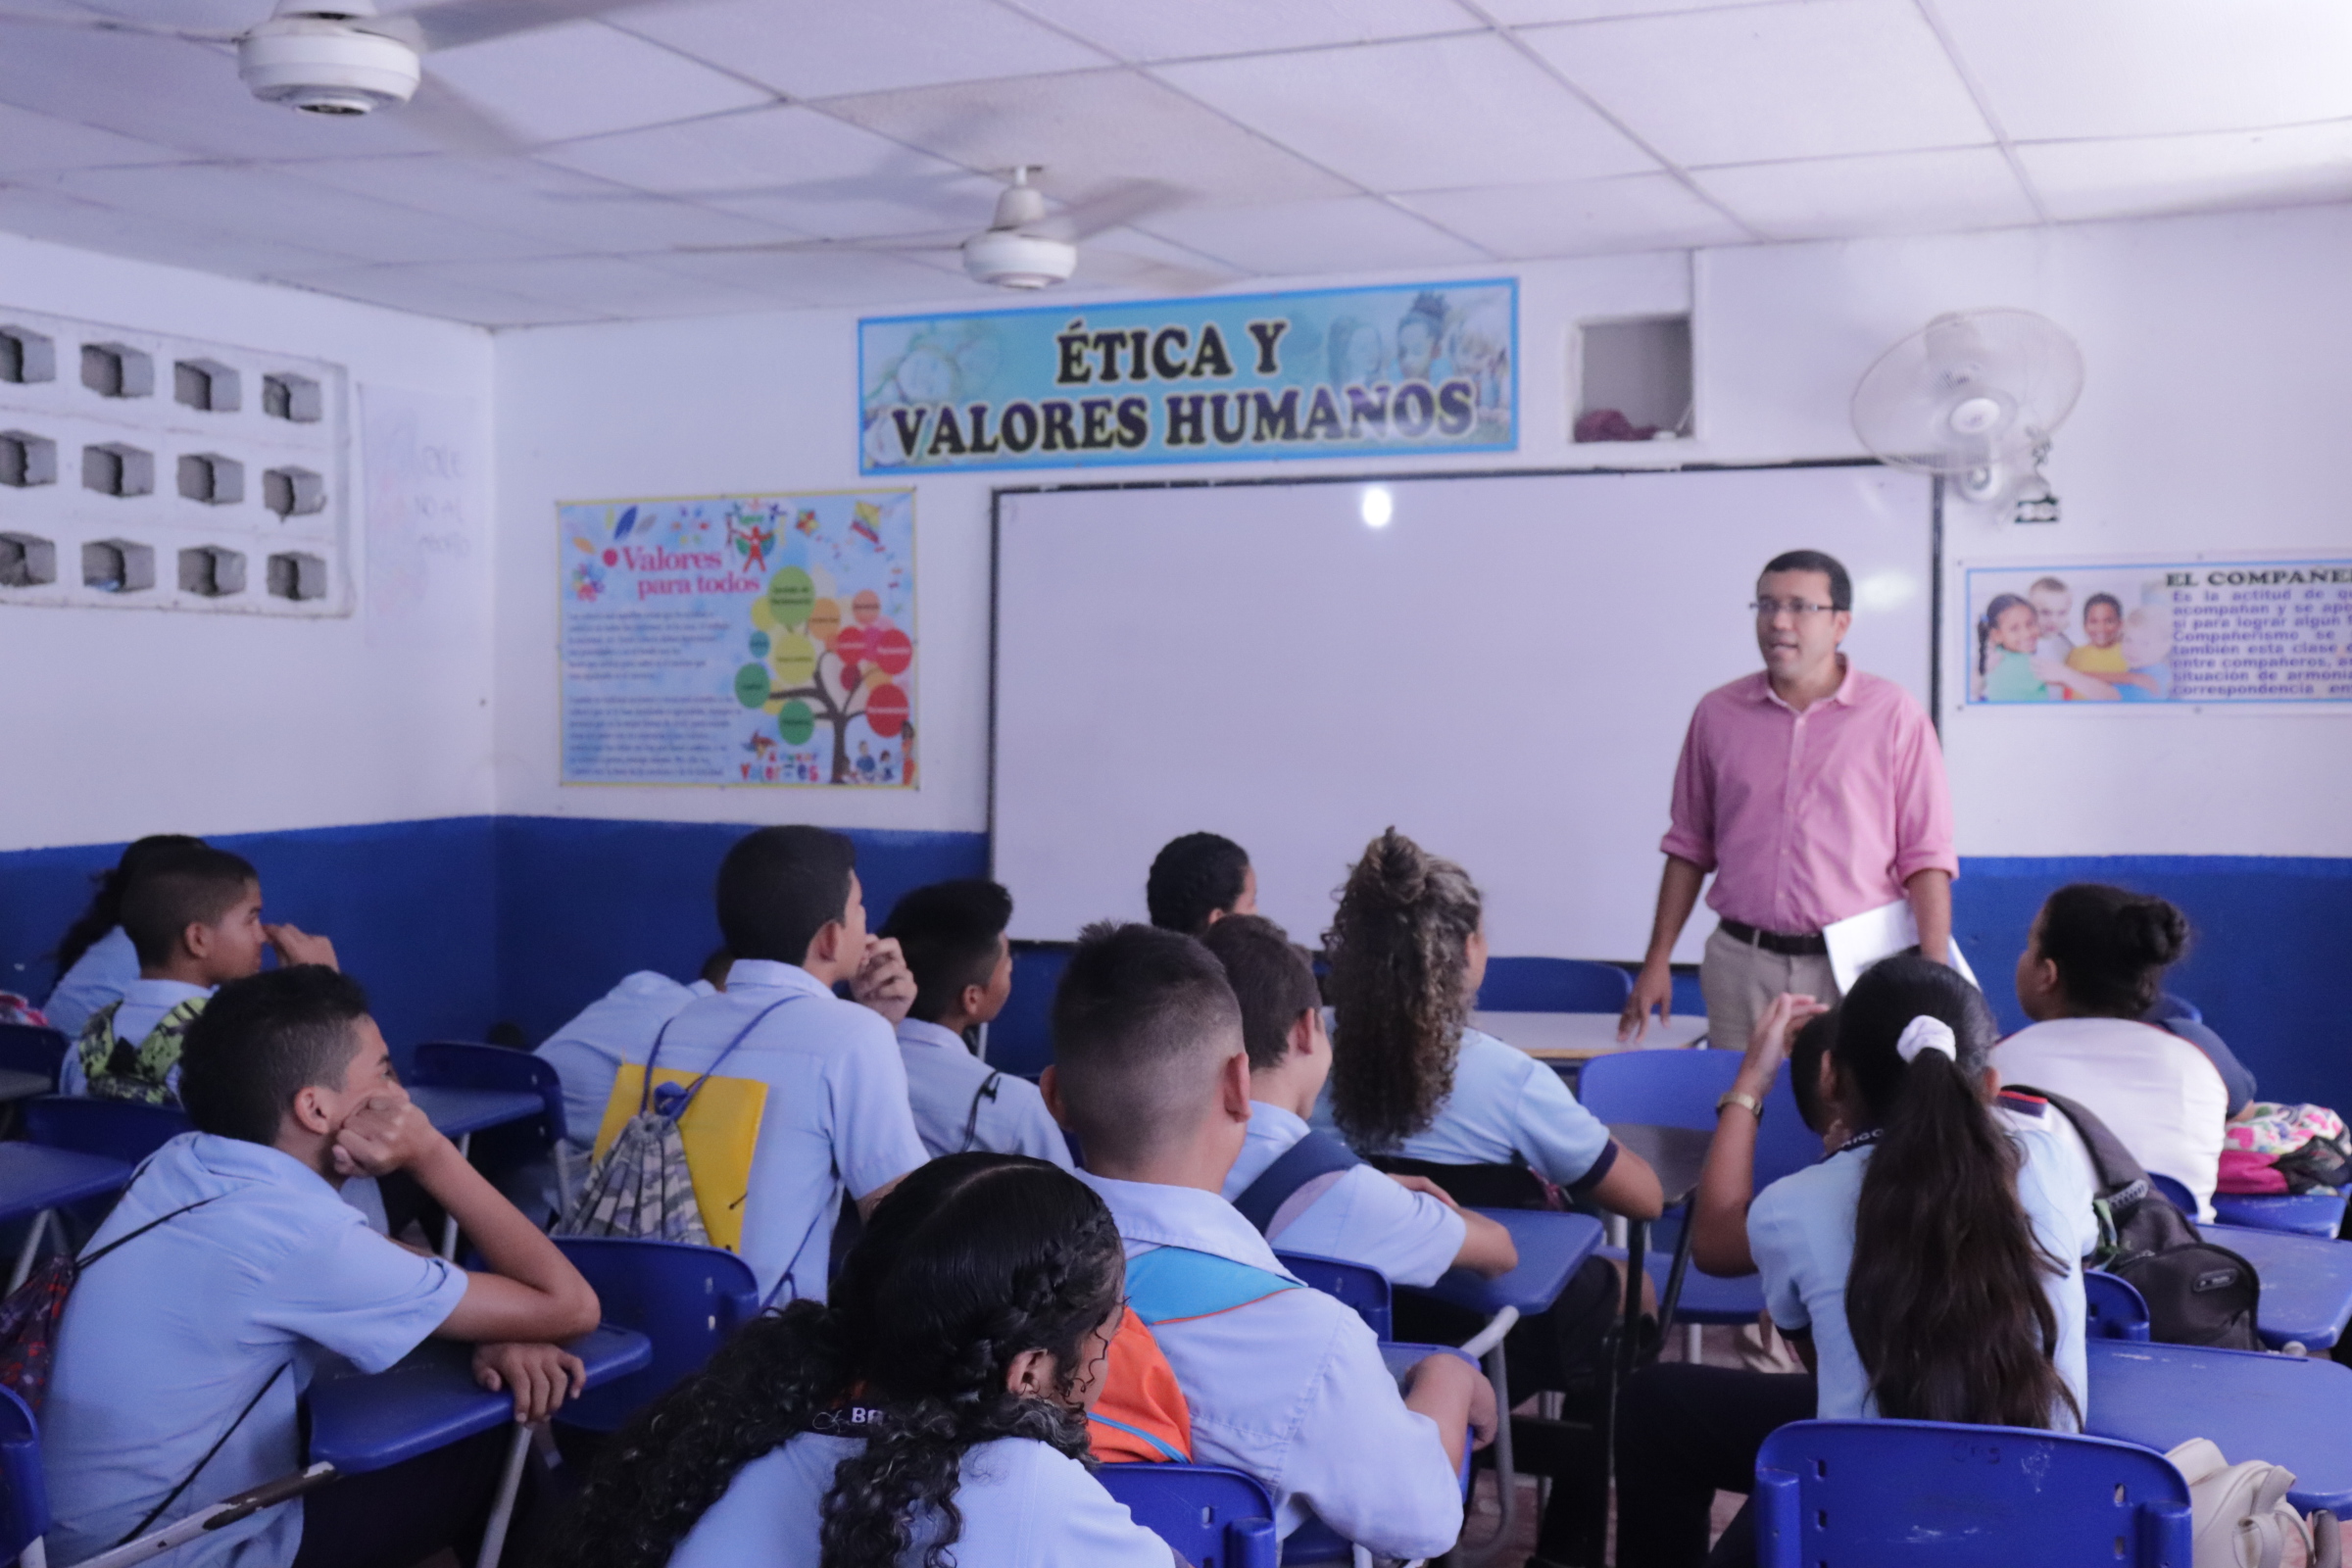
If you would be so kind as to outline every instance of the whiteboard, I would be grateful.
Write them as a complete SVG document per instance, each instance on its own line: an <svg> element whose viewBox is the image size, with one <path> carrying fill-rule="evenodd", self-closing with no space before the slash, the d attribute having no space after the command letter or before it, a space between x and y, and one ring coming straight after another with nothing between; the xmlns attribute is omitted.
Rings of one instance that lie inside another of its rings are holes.
<svg viewBox="0 0 2352 1568"><path fill-rule="evenodd" d="M1705 691L1761 668L1748 604L1762 564L1787 548L1824 548L1848 565L1857 595L1848 657L1929 702L1934 534L1930 480L1873 465L1635 473L1569 473L1000 492L997 502L992 833L994 872L1015 895L1013 937L1064 941L1092 919L1144 919L1147 867L1164 841L1202 828L1245 845L1257 871L1260 908L1312 947L1328 925L1337 891L1368 842L1391 824L1466 868L1483 889L1494 951L1625 960L1642 956L1652 916L1675 760L1692 706ZM1692 919L1676 956L1694 961L1712 921Z"/></svg>

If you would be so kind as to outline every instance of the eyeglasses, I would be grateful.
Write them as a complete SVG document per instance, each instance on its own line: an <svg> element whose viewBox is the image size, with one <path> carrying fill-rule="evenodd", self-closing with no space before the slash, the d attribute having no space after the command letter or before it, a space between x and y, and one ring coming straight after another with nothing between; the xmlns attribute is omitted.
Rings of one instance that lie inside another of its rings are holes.
<svg viewBox="0 0 2352 1568"><path fill-rule="evenodd" d="M1784 612L1799 618L1812 614L1834 612L1838 607L1801 601L1780 601L1762 599L1752 603L1749 607L1760 620L1771 620Z"/></svg>

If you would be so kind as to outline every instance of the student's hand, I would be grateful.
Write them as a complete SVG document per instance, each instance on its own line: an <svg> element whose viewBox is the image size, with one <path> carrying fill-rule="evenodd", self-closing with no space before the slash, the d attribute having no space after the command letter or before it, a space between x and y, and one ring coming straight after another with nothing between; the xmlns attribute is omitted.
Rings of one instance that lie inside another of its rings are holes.
<svg viewBox="0 0 2352 1568"><path fill-rule="evenodd" d="M338 1175L365 1175L375 1177L415 1168L446 1152L454 1157L455 1149L398 1084L391 1084L372 1092L337 1130L329 1156Z"/></svg>
<svg viewBox="0 0 2352 1568"><path fill-rule="evenodd" d="M1424 1406L1435 1403L1465 1410L1473 1448L1483 1448L1494 1440L1500 1415L1493 1387L1481 1370L1452 1352L1439 1352L1425 1357L1409 1370L1404 1391L1408 1406L1430 1413Z"/></svg>
<svg viewBox="0 0 2352 1568"><path fill-rule="evenodd" d="M512 1390L515 1422L529 1425L546 1419L558 1410L568 1397L576 1397L584 1391L585 1366L577 1356L550 1344L501 1343L477 1345L472 1357L473 1374L478 1385L491 1392Z"/></svg>
<svg viewBox="0 0 2352 1568"><path fill-rule="evenodd" d="M916 997L916 983L905 960L898 939L869 938L862 959L851 985L853 999L882 1015L895 1028L905 1019Z"/></svg>
<svg viewBox="0 0 2352 1568"><path fill-rule="evenodd" d="M264 926L264 932L283 966L314 964L336 970L339 966L331 940L321 935L312 935L289 923Z"/></svg>
<svg viewBox="0 0 2352 1568"><path fill-rule="evenodd" d="M1447 1192L1426 1177L1391 1173L1390 1179L1407 1190L1431 1197L1451 1210L1460 1211L1460 1205Z"/></svg>
<svg viewBox="0 0 2352 1568"><path fill-rule="evenodd" d="M1645 961L1635 981L1631 995L1622 1011L1617 1037L1620 1042L1639 1042L1645 1033L1654 1009L1661 1023L1671 1022L1673 992L1670 963Z"/></svg>
<svg viewBox="0 0 2352 1568"><path fill-rule="evenodd" d="M1762 1099L1769 1091L1781 1065L1787 1058L1789 1043L1795 1032L1810 1018L1830 1010L1828 1006L1808 995L1786 993L1777 996L1755 1025L1736 1082L1737 1089Z"/></svg>

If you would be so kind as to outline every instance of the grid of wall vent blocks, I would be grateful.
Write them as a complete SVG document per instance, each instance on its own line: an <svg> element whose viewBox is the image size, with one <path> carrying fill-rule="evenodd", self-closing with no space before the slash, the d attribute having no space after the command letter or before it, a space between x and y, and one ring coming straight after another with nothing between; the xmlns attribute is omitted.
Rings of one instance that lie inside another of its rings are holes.
<svg viewBox="0 0 2352 1568"><path fill-rule="evenodd" d="M346 375L337 366L0 308L0 605L98 606L310 616L348 615Z"/></svg>

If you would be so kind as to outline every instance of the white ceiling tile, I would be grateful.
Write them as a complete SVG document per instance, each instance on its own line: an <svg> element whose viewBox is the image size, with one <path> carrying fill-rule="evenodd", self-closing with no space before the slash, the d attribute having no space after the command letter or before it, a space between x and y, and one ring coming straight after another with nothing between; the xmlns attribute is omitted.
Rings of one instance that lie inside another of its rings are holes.
<svg viewBox="0 0 2352 1568"><path fill-rule="evenodd" d="M1521 25L1716 9L1741 5L1787 3L1792 0L1481 0L1481 6L1504 25Z"/></svg>
<svg viewBox="0 0 2352 1568"><path fill-rule="evenodd" d="M2224 6L2198 0L1945 0L1937 11L2009 134L2021 140L2121 136L2255 127L2352 117L2352 8L2337 0L2247 0Z"/></svg>
<svg viewBox="0 0 2352 1568"><path fill-rule="evenodd" d="M558 253L590 253L654 249L681 243L725 243L776 237L775 225L687 203L659 198L528 159L414 156L398 158L317 162L278 166L284 174L502 231L531 236Z"/></svg>
<svg viewBox="0 0 2352 1568"><path fill-rule="evenodd" d="M1412 193L1397 200L1504 258L1531 259L1650 249L1679 249L1742 243L1751 236L1668 174L1651 173L1532 186Z"/></svg>
<svg viewBox="0 0 2352 1568"><path fill-rule="evenodd" d="M179 162L194 156L184 152L0 103L0 173Z"/></svg>
<svg viewBox="0 0 2352 1568"><path fill-rule="evenodd" d="M2268 206L2352 200L2352 122L2131 140L2030 144L2017 149L2031 178L2053 215L2064 220L2108 218L2230 206Z"/></svg>
<svg viewBox="0 0 2352 1568"><path fill-rule="evenodd" d="M1803 4L1757 6L1525 29L1520 35L1670 159L1688 165L1791 159L1990 143L1991 134L1941 46L1910 0L1810 0Z"/></svg>
<svg viewBox="0 0 2352 1568"><path fill-rule="evenodd" d="M1022 8L1134 62L1309 48L1472 30L1479 25L1475 18L1450 0L1186 0L1181 4L1141 3L1137 0L1015 0Z"/></svg>
<svg viewBox="0 0 2352 1568"><path fill-rule="evenodd" d="M1218 201L1264 201L1347 194L1345 183L1157 82L1132 72L1108 71L928 88L828 101L824 111L968 168L997 171L1027 164L1046 171L1041 182L1051 195L1078 201L1129 180L1154 179Z"/></svg>
<svg viewBox="0 0 2352 1568"><path fill-rule="evenodd" d="M1655 163L1547 74L1496 36L1474 35L1157 67L1154 74L1269 137L1376 191L1526 183L1649 171Z"/></svg>
<svg viewBox="0 0 2352 1568"><path fill-rule="evenodd" d="M260 277L278 268L349 265L344 259L306 248L228 234L189 223L161 223L51 190L0 185L0 230L111 254L241 277Z"/></svg>
<svg viewBox="0 0 2352 1568"><path fill-rule="evenodd" d="M615 24L794 96L822 97L1103 66L1109 63L1102 53L989 0L857 0L856 4L782 8L768 0L726 0L616 17Z"/></svg>
<svg viewBox="0 0 2352 1568"><path fill-rule="evenodd" d="M1690 177L1753 227L1773 238L1789 239L1964 230L2031 224L2038 219L2005 160L1993 148L1971 148L1695 170Z"/></svg>
<svg viewBox="0 0 2352 1568"><path fill-rule="evenodd" d="M1267 206L1192 208L1144 220L1151 230L1248 272L1306 274L1357 270L1471 265L1491 259L1484 252L1375 197L1349 197Z"/></svg>
<svg viewBox="0 0 2352 1568"><path fill-rule="evenodd" d="M726 253L676 255L662 258L662 267L778 295L804 306L834 306L911 302L943 302L971 308L1009 303L1002 291L987 288L964 277L949 257L943 269L886 252L844 250L824 252Z"/></svg>
<svg viewBox="0 0 2352 1568"><path fill-rule="evenodd" d="M433 54L426 71L539 143L589 136L734 110L770 100L770 93L652 43L598 24L586 24L541 29Z"/></svg>
<svg viewBox="0 0 2352 1568"><path fill-rule="evenodd" d="M278 280L319 292L406 312L489 326L516 326L606 319L606 314L556 301L514 294L453 279L434 267L369 267L294 271L277 274Z"/></svg>
<svg viewBox="0 0 2352 1568"><path fill-rule="evenodd" d="M586 312L626 318L701 314L729 314L776 308L777 298L710 277L613 257L578 257L517 263L506 262L463 263L434 267L432 272L445 282L572 306Z"/></svg>

